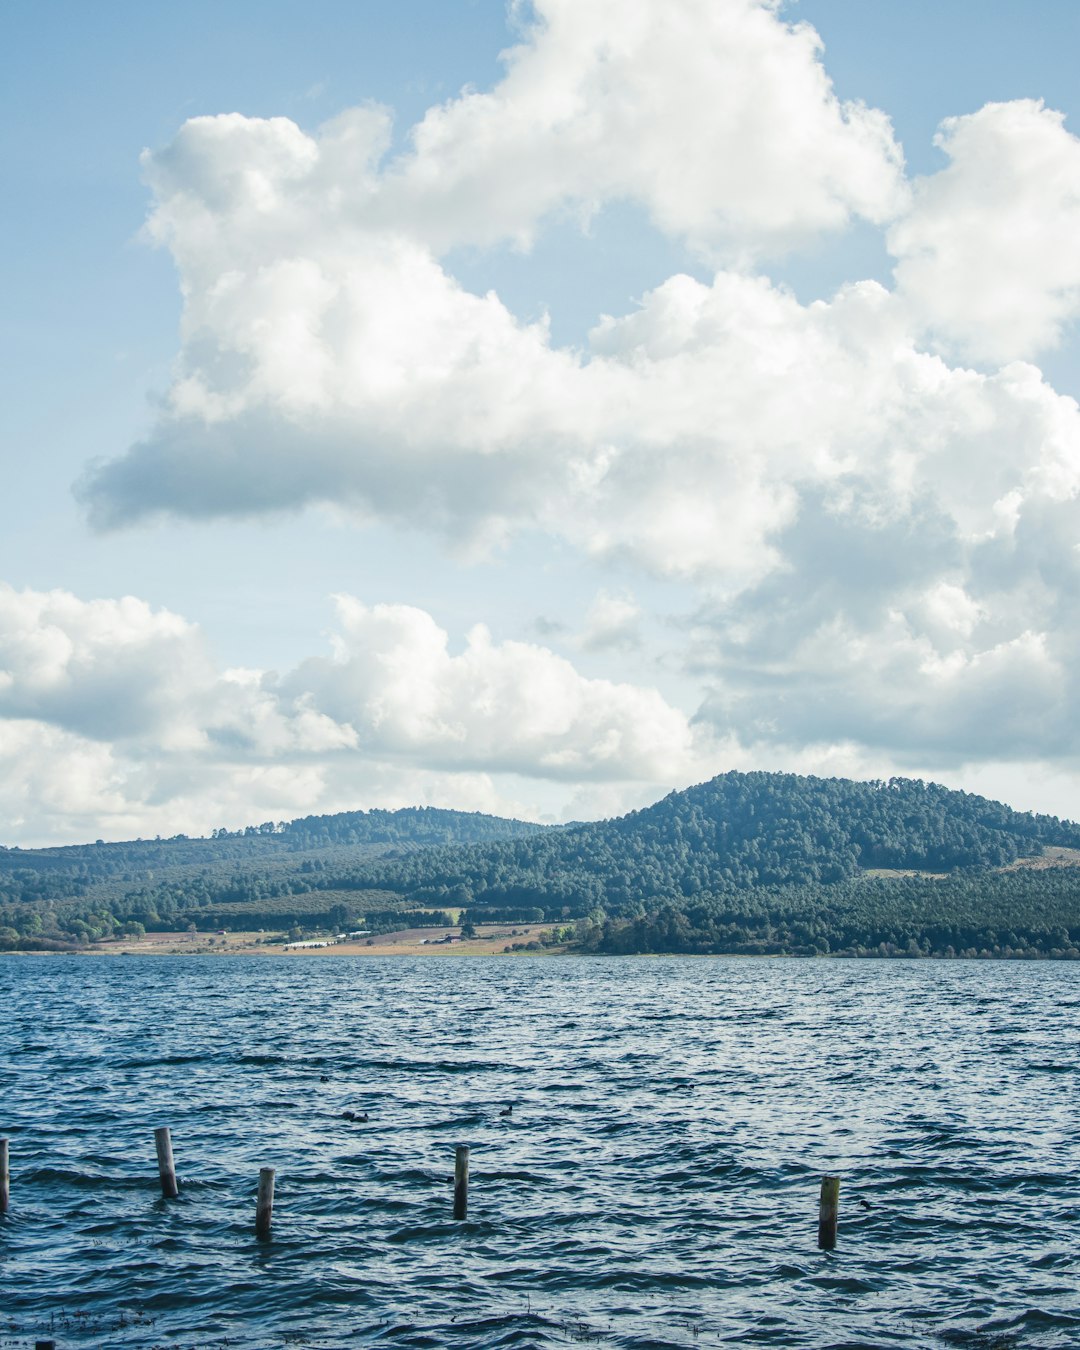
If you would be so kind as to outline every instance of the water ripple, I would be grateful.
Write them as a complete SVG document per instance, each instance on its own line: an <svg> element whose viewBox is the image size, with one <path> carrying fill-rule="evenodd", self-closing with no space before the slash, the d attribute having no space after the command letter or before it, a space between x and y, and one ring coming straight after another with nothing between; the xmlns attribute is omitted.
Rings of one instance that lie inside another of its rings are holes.
<svg viewBox="0 0 1080 1350"><path fill-rule="evenodd" d="M175 959L26 958L0 956L0 1133L11 1137L12 1211L0 1220L0 1344L20 1350L47 1336L63 1347L338 1350L345 1346L538 1347L592 1344L628 1350L704 1345L995 1350L1080 1346L1077 1288L1077 968L1069 963L815 962L778 959ZM827 1170L843 1176L839 1246L829 1255L816 1250L817 1180ZM157 1183L152 1129L170 1124L182 1196L165 1202ZM273 1242L259 1244L252 1233L256 1184L261 1166L277 1169ZM472 1146L469 1218L450 1217L455 1144Z"/></svg>

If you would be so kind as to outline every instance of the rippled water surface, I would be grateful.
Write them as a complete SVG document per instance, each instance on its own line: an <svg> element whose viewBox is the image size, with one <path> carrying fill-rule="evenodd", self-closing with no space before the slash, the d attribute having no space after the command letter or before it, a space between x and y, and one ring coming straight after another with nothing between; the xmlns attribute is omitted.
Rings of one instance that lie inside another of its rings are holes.
<svg viewBox="0 0 1080 1350"><path fill-rule="evenodd" d="M11 1137L11 1212L0 1220L0 1346L21 1348L49 1336L59 1347L541 1347L581 1343L615 1347L1080 1347L1080 1103L1077 1092L1080 967L1068 963L804 961L780 959L0 958L0 1133ZM816 1250L818 1178L828 1170L842 1174L839 1244L831 1255ZM166 1203L157 1185L152 1128L171 1125L182 1195ZM260 1166L278 1171L272 1241L254 1237L254 1194ZM469 1219L451 1220L454 1145L472 1145Z"/></svg>

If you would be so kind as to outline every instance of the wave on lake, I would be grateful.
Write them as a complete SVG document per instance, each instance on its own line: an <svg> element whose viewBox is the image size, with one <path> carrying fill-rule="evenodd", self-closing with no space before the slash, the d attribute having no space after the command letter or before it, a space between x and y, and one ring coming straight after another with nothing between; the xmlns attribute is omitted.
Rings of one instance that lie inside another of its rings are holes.
<svg viewBox="0 0 1080 1350"><path fill-rule="evenodd" d="M543 1347L583 1344L638 1350L721 1345L877 1350L882 1347L994 1350L1080 1346L1077 1258L1080 1160L1075 1014L1080 968L1070 963L598 958L383 959L105 958L0 956L0 1133L11 1140L11 1210L0 1218L0 1347L141 1347L335 1350L339 1347ZM838 1247L816 1249L818 1184L824 1172L842 1176ZM153 1129L170 1125L181 1195L166 1202L157 1183ZM272 1240L254 1237L255 1194L260 1167L277 1171ZM451 1218L456 1145L472 1149L468 1218Z"/></svg>

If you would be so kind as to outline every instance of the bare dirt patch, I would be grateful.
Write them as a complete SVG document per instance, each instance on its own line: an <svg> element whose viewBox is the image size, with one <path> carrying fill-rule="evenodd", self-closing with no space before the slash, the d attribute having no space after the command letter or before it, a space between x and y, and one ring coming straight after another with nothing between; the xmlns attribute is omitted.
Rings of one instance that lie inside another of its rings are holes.
<svg viewBox="0 0 1080 1350"><path fill-rule="evenodd" d="M1058 867L1073 867L1080 866L1080 849L1055 846L1047 846L1040 856L1019 859L1003 868L1002 871L1012 871L1026 868L1040 870Z"/></svg>
<svg viewBox="0 0 1080 1350"><path fill-rule="evenodd" d="M270 930L254 932L197 933L179 932L149 932L140 938L126 937L107 940L93 945L89 950L96 953L117 955L236 954L271 952L278 949L274 944L262 945L273 934Z"/></svg>
<svg viewBox="0 0 1080 1350"><path fill-rule="evenodd" d="M539 942L540 933L550 931L551 925L537 924L529 925L489 924L477 926L476 938L462 939L459 928L426 928L404 929L351 943L336 944L329 948L311 949L290 954L323 956L346 955L396 955L473 956L503 954L516 943ZM564 947L546 947L542 952L552 954L564 951Z"/></svg>
<svg viewBox="0 0 1080 1350"><path fill-rule="evenodd" d="M862 870L861 875L866 878L875 879L886 879L912 877L921 877L929 879L943 879L947 877L947 873L925 871L914 869L871 868Z"/></svg>

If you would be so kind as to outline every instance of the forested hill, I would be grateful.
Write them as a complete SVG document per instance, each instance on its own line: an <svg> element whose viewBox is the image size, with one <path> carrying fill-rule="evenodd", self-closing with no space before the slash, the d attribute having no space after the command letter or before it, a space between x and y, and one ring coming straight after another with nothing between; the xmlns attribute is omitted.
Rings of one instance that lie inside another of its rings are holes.
<svg viewBox="0 0 1080 1350"><path fill-rule="evenodd" d="M912 779L870 783L782 774L733 772L669 796L652 806L617 819L479 847L431 850L372 868L360 864L336 882L345 885L376 885L434 903L447 896L478 909L530 906L579 914L598 906L610 913L629 913L659 901L679 901L701 894L717 895L760 887L839 883L869 869L909 869L933 872L1002 867L1049 844L1080 848L1080 826L1052 817L1018 813L999 803Z"/></svg>
<svg viewBox="0 0 1080 1350"><path fill-rule="evenodd" d="M278 827L287 846L293 850L319 848L326 845L375 844L410 848L465 844L534 836L552 827L508 818L429 807L415 807L389 811L375 809L299 818ZM218 831L218 839L226 832Z"/></svg>
<svg viewBox="0 0 1080 1350"><path fill-rule="evenodd" d="M0 904L43 894L80 894L93 882L116 878L139 879L190 868L231 877L246 867L274 866L275 870L296 870L314 854L321 861L406 853L416 848L443 847L527 837L550 827L483 814L426 807L392 811L374 810L305 817L288 822L269 822L235 831L216 830L207 838L179 834L172 837L30 849L0 847Z"/></svg>
<svg viewBox="0 0 1080 1350"><path fill-rule="evenodd" d="M697 839L703 852L732 860L724 869L725 879L739 886L798 881L833 881L865 869L910 869L937 872L974 867L1001 867L1021 857L1039 854L1045 845L1080 847L1080 825L1051 816L1017 812L999 802L917 780L894 778L888 781L865 782L770 773L730 773L667 797L653 806L610 823L611 830L652 847Z"/></svg>
<svg viewBox="0 0 1080 1350"><path fill-rule="evenodd" d="M861 951L918 944L921 950L1054 954L1080 945L1080 867L1063 867L1035 876L1000 870L1049 846L1080 850L1080 826L1052 817L1019 813L985 798L909 779L870 783L766 773L728 773L615 820L555 828L449 811L356 812L213 834L212 839L173 839L40 850L0 850L0 942L92 941L122 926L314 930L363 923L373 932L418 922L450 925L462 909L469 921L549 921L562 931L577 920L577 942L604 950ZM873 879L881 872L918 872L913 880ZM992 890L993 920L979 918Z"/></svg>

